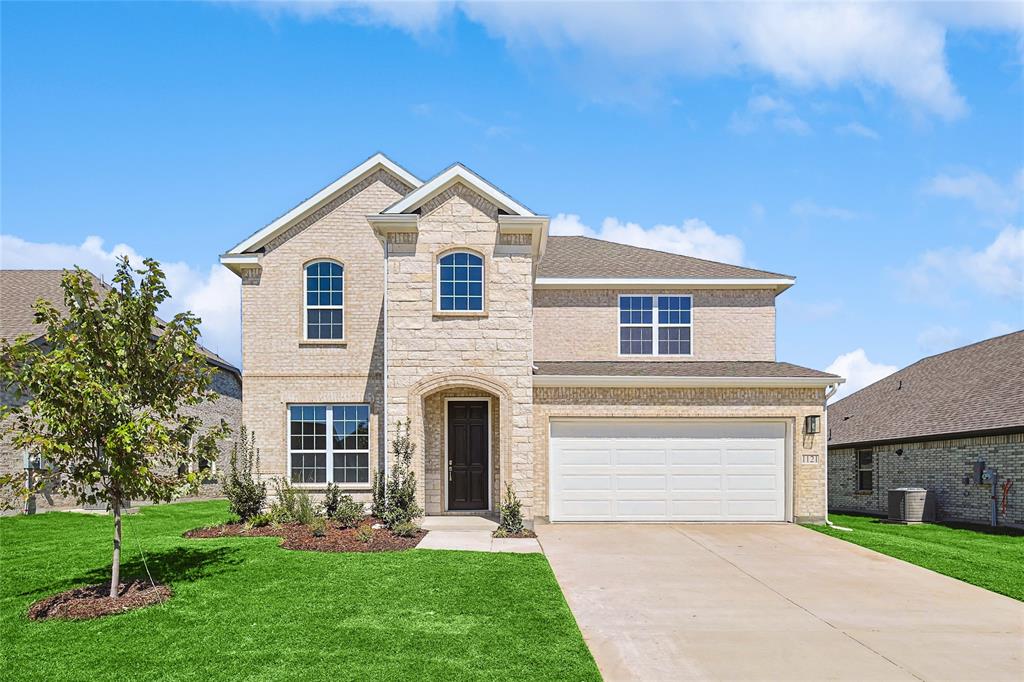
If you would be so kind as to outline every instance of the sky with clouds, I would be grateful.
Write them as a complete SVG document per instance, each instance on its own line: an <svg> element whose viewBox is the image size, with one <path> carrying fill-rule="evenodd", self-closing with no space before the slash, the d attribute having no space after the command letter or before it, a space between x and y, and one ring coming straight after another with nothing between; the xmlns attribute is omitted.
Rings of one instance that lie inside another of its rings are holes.
<svg viewBox="0 0 1024 682"><path fill-rule="evenodd" d="M854 390L926 355L1024 327L1024 6L1019 3L843 4L465 3L199 2L117 4L3 3L0 255L1 267L62 267L78 263L108 277L119 254L163 261L174 298L163 313L189 307L203 318L204 342L229 359L238 361L238 281L218 265L216 256L379 149L424 178L460 160L538 212L550 214L554 234L581 234L792 274L799 283L778 298L778 359L843 373Z"/></svg>

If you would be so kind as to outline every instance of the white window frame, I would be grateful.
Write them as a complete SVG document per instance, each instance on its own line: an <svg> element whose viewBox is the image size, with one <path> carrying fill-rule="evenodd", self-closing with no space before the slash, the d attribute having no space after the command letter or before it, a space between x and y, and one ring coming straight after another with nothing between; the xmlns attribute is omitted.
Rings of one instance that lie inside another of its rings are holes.
<svg viewBox="0 0 1024 682"><path fill-rule="evenodd" d="M869 493L874 492L875 486L875 478L874 474L875 470L875 454L872 449L861 449L855 450L856 466L856 492L861 493ZM863 488L861 484L861 473L870 471L872 484L870 488ZM870 458L870 464L866 466L861 465L861 455L867 454Z"/></svg>
<svg viewBox="0 0 1024 682"><path fill-rule="evenodd" d="M372 450L372 436L370 407L369 403L319 403L298 402L286 404L286 410L287 478L291 485L313 488L326 486L330 483L349 489L368 489L372 488L373 472L373 460L370 454ZM292 482L292 454L320 454L320 450L292 449L290 427L291 421L290 410L294 407L325 407L327 427L326 446L326 476L324 482ZM333 407L367 407L367 419L368 441L367 449L334 449ZM367 453L368 476L366 482L354 482L334 481L334 454L361 454Z"/></svg>
<svg viewBox="0 0 1024 682"><path fill-rule="evenodd" d="M638 293L620 293L617 298L616 317L618 321L615 340L619 357L663 357L680 358L693 357L695 341L693 328L694 324L693 294L665 293ZM668 296L688 299L690 304L690 322L683 324L659 324L659 312L658 299L662 296ZM652 322L649 324L621 323L621 299L634 297L652 297ZM622 327L652 327L652 354L628 353L622 353L621 336ZM686 354L673 353L669 354L659 354L659 328L690 328L690 352Z"/></svg>
<svg viewBox="0 0 1024 682"><path fill-rule="evenodd" d="M486 312L487 308L487 264L484 255L470 249L462 248L457 248L442 252L437 256L435 266L435 289L436 293L435 312L444 315L480 315ZM443 297L441 283L441 277L442 259L459 253L463 253L480 259L481 279L481 309L451 310L443 309L441 303Z"/></svg>
<svg viewBox="0 0 1024 682"><path fill-rule="evenodd" d="M308 341L334 343L339 343L345 340L347 333L347 327L344 310L347 297L346 288L346 278L345 265L339 261L328 258L321 258L305 263L302 267L302 281L303 313L302 318L303 340ZM322 263L329 263L341 267L342 293L342 302L341 306L329 305L312 305L308 304L309 291L308 286L308 267ZM337 310L341 312L342 328L342 334L341 338L317 339L311 339L308 334L309 329L308 314L309 310Z"/></svg>

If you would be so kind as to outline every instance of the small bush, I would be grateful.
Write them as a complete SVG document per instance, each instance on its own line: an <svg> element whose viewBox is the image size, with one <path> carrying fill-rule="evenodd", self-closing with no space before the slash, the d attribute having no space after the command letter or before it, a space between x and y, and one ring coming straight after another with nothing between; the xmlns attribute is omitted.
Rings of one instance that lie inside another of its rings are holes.
<svg viewBox="0 0 1024 682"><path fill-rule="evenodd" d="M412 467L412 460L415 447L409 436L411 420L399 421L396 427L396 436L392 443L393 462L390 477L387 483L385 509L381 519L389 529L394 529L397 525L411 522L422 515L423 511L416 502L416 479Z"/></svg>
<svg viewBox="0 0 1024 682"><path fill-rule="evenodd" d="M504 529L499 526L492 534L492 537L497 538L506 538L510 536L507 530Z"/></svg>
<svg viewBox="0 0 1024 682"><path fill-rule="evenodd" d="M379 519L383 519L385 515L387 503L385 489L385 476L383 470L375 469L373 473L372 492L371 515Z"/></svg>
<svg viewBox="0 0 1024 682"><path fill-rule="evenodd" d="M294 487L286 479L274 480L275 492L277 499L271 507L271 512L280 523L292 522L307 525L312 524L317 517L316 509L309 494L305 491Z"/></svg>
<svg viewBox="0 0 1024 682"><path fill-rule="evenodd" d="M349 495L341 495L336 507L335 511L331 518L335 521L343 528L355 528L365 519L365 515L362 503L357 502Z"/></svg>
<svg viewBox="0 0 1024 682"><path fill-rule="evenodd" d="M322 511L324 516L328 518L334 518L343 495L340 487L331 482L328 485L322 505Z"/></svg>
<svg viewBox="0 0 1024 682"><path fill-rule="evenodd" d="M320 538L325 537L327 533L327 523L325 518L321 517L315 517L311 523L310 526L312 530L312 536Z"/></svg>
<svg viewBox="0 0 1024 682"><path fill-rule="evenodd" d="M401 537L412 537L416 535L420 529L415 523L409 522L405 522L395 525L390 531L395 535Z"/></svg>
<svg viewBox="0 0 1024 682"><path fill-rule="evenodd" d="M368 525L363 525L358 528L356 532L356 536L358 540L368 545L372 540L375 533L374 529Z"/></svg>
<svg viewBox="0 0 1024 682"><path fill-rule="evenodd" d="M267 490L265 482L257 481L259 466L259 450L255 445L255 434L247 431L246 427L242 425L239 438L234 444L229 464L229 470L223 487L224 493L228 500L231 512L244 522L261 513L266 503Z"/></svg>
<svg viewBox="0 0 1024 682"><path fill-rule="evenodd" d="M524 529L524 525L521 508L521 503L516 494L513 487L510 482L506 488L505 495L499 506L499 512L500 516L499 529L503 531L508 535L516 535L522 533Z"/></svg>
<svg viewBox="0 0 1024 682"><path fill-rule="evenodd" d="M250 528L259 528L271 525L276 522L273 514L269 513L261 513L250 517L246 524Z"/></svg>

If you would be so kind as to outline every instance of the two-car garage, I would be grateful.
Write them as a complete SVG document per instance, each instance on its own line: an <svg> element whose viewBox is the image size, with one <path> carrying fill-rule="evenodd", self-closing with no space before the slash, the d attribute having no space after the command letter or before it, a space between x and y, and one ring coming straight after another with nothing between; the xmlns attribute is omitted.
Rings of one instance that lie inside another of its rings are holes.
<svg viewBox="0 0 1024 682"><path fill-rule="evenodd" d="M746 522L787 520L786 422L779 421L661 419L550 419L550 521L691 521Z"/></svg>

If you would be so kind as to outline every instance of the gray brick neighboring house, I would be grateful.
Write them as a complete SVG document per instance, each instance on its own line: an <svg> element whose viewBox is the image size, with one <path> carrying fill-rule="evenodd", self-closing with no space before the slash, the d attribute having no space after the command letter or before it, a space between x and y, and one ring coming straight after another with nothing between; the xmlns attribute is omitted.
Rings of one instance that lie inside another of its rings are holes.
<svg viewBox="0 0 1024 682"><path fill-rule="evenodd" d="M66 311L63 301L63 291L60 286L64 270L0 270L0 338L11 340L27 333L38 343L44 343L43 326L35 324L32 306L39 299L49 300L58 310ZM184 408L199 415L207 425L217 424L222 418L231 426L233 439L241 424L242 379L239 369L208 349L202 348L209 364L216 369L212 387L220 394L217 401L200 406ZM220 477L226 468L232 440L221 443L219 458L212 469L213 476L201 486L198 496L204 498L221 496ZM13 448L7 438L0 442L0 474L23 471L23 454ZM78 505L74 500L51 494L36 497L37 510L71 508ZM5 405L14 405L17 398L7 387L0 386L0 401ZM106 286L93 276L95 288Z"/></svg>
<svg viewBox="0 0 1024 682"><path fill-rule="evenodd" d="M548 236L548 220L459 163L424 181L378 153L229 250L220 261L241 278L243 364L246 368L243 419L257 437L265 478L285 477L317 496L333 481L362 501L369 499L372 470L387 467L397 421L410 419L419 497L428 514L493 514L507 485L516 489L526 518L558 521L821 521L825 515L825 438L819 429L827 387L843 381L839 376L775 361L775 299L796 282L792 276L577 236Z"/></svg>
<svg viewBox="0 0 1024 682"><path fill-rule="evenodd" d="M828 410L829 510L888 514L887 489L899 487L922 487L934 492L937 519L989 523L992 485L973 483L971 473L977 460L998 471L1000 485L996 492L999 525L1024 525L1024 331L1008 334L923 359L831 405ZM1005 512L1002 483L1012 481L1005 497Z"/></svg>

